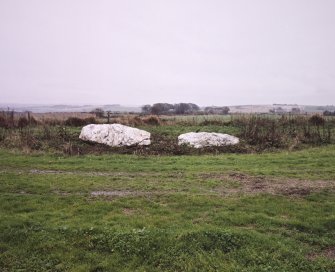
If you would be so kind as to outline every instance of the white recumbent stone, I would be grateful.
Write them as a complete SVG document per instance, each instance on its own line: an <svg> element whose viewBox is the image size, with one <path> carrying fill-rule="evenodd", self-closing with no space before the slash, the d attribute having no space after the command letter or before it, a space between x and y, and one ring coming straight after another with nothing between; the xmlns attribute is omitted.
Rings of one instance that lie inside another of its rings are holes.
<svg viewBox="0 0 335 272"><path fill-rule="evenodd" d="M135 128L126 126L119 124L91 124L82 128L79 138L83 140L88 141L104 144L115 147L118 146L123 146L146 145L150 145L151 142L150 137L151 136L149 132Z"/></svg>
<svg viewBox="0 0 335 272"><path fill-rule="evenodd" d="M219 133L199 132L190 132L188 133L182 134L178 136L178 143L179 145L183 145L183 144L191 146L195 148L199 148L215 146L222 146L235 145L239 143L239 138L226 134Z"/></svg>

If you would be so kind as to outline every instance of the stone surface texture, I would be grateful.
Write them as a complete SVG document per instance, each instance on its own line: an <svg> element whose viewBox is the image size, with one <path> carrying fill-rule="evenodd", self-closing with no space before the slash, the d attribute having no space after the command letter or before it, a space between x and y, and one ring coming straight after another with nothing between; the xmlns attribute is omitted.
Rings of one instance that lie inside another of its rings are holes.
<svg viewBox="0 0 335 272"><path fill-rule="evenodd" d="M135 128L130 127L119 124L91 124L82 128L79 138L83 140L88 141L104 144L115 147L120 146L150 145L151 142L150 137L151 136L149 132Z"/></svg>
<svg viewBox="0 0 335 272"><path fill-rule="evenodd" d="M220 146L235 145L239 143L239 138L226 134L219 133L199 132L190 132L188 133L182 134L178 136L178 144L180 145L185 144L191 146L195 148L199 148L215 146Z"/></svg>

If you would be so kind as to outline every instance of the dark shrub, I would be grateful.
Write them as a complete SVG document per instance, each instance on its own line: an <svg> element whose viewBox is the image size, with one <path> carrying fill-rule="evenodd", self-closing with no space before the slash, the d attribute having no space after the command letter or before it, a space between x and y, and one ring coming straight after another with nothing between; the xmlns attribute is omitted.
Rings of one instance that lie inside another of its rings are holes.
<svg viewBox="0 0 335 272"><path fill-rule="evenodd" d="M64 124L67 126L72 126L76 127L83 126L88 124L92 124L96 123L96 119L93 117L86 118L84 119L76 117L69 117L65 122Z"/></svg>
<svg viewBox="0 0 335 272"><path fill-rule="evenodd" d="M9 127L8 126L6 118L4 116L0 115L0 127L5 128Z"/></svg>
<svg viewBox="0 0 335 272"><path fill-rule="evenodd" d="M309 123L316 126L320 126L324 125L325 121L325 119L321 116L317 114L314 115L309 118Z"/></svg>
<svg viewBox="0 0 335 272"><path fill-rule="evenodd" d="M86 122L86 124L96 124L97 122L95 118L93 117L89 117L84 119Z"/></svg>
<svg viewBox="0 0 335 272"><path fill-rule="evenodd" d="M25 117L20 117L18 121L18 126L20 129L28 126L29 124L29 122L27 118Z"/></svg>
<svg viewBox="0 0 335 272"><path fill-rule="evenodd" d="M139 126L143 124L143 120L138 116L133 117L135 118L131 118L131 117L127 120L129 120L129 124L136 126Z"/></svg>
<svg viewBox="0 0 335 272"><path fill-rule="evenodd" d="M146 124L151 125L155 125L157 126L161 124L161 121L159 117L155 116L149 116L145 118L143 118L143 122Z"/></svg>
<svg viewBox="0 0 335 272"><path fill-rule="evenodd" d="M74 127L86 125L86 123L85 119L83 119L76 117L70 117L67 119L66 120L64 124L67 126L76 126Z"/></svg>

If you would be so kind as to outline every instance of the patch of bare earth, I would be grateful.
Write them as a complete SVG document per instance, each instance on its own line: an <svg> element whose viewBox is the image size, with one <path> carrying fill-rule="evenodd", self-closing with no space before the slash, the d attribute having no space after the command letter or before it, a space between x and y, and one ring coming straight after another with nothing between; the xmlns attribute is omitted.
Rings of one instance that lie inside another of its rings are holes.
<svg viewBox="0 0 335 272"><path fill-rule="evenodd" d="M124 214L129 216L135 214L136 212L136 210L134 209L129 208L125 208L122 210L123 214Z"/></svg>
<svg viewBox="0 0 335 272"><path fill-rule="evenodd" d="M53 170L44 170L36 169L32 169L28 172L31 174L55 174L76 175L95 176L123 176L132 177L141 176L145 176L148 174L144 173L131 173L115 172L111 172L85 171L73 171Z"/></svg>
<svg viewBox="0 0 335 272"><path fill-rule="evenodd" d="M314 252L308 255L307 258L310 260L315 260L319 258L326 258L331 260L335 260L335 246L324 249L320 252Z"/></svg>
<svg viewBox="0 0 335 272"><path fill-rule="evenodd" d="M89 194L93 197L105 197L109 198L120 197L130 197L145 196L143 197L157 196L168 195L172 193L176 193L177 192L169 191L139 191L121 190L101 190L97 191L93 191Z"/></svg>
<svg viewBox="0 0 335 272"><path fill-rule="evenodd" d="M120 190L106 191L103 190L99 191L95 191L91 192L91 196L102 196L117 197L134 196L144 195L145 193L146 192L132 191L124 190Z"/></svg>
<svg viewBox="0 0 335 272"><path fill-rule="evenodd" d="M140 176L141 177L158 177L162 175L161 173L153 173L133 172L135 173L127 172L113 172L91 171L74 171L54 170L32 169L30 171L29 169L29 174L54 174L75 175L96 176L104 176L119 177L136 178ZM172 178L182 178L185 174L181 172L172 172L167 175L167 177Z"/></svg>
<svg viewBox="0 0 335 272"><path fill-rule="evenodd" d="M222 185L218 186L214 191L221 195L242 194L257 194L264 193L276 195L295 196L306 196L313 192L319 192L325 190L335 191L335 181L315 180L317 181L306 180L273 178L269 177L252 176L241 173L219 174L221 173L208 173L199 175L201 179L212 179L222 181ZM226 186L233 180L235 186Z"/></svg>
<svg viewBox="0 0 335 272"><path fill-rule="evenodd" d="M332 247L328 248L322 252L324 257L325 257L329 259L335 260L335 247Z"/></svg>

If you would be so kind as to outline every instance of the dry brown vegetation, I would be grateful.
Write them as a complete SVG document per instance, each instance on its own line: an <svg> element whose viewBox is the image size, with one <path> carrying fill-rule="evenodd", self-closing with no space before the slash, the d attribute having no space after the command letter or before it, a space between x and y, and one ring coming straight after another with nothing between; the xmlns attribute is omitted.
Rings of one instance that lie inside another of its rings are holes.
<svg viewBox="0 0 335 272"><path fill-rule="evenodd" d="M51 114L37 115L28 113L20 114L9 111L0 113L0 146L12 149L20 149L26 152L37 151L46 151L59 152L71 155L91 153L99 154L107 152L145 155L150 154L154 155L169 154L178 155L183 154L220 153L224 152L243 153L258 152L281 149L293 150L307 145L316 145L329 144L335 142L335 118L316 115L309 116L295 115L272 116L248 115L214 116L214 119L209 116L188 116L182 117L128 114L124 115L109 115L109 118L97 118L90 114L74 114L69 113L53 114L54 118L50 118ZM152 133L152 144L147 147L126 147L112 148L104 145L85 142L78 140L80 128L85 125L95 123L107 123L108 119L110 123L117 123L130 126L143 128ZM197 150L177 144L177 135L190 131L207 131L222 132L235 135L241 139L241 143L236 146L206 148Z"/></svg>

